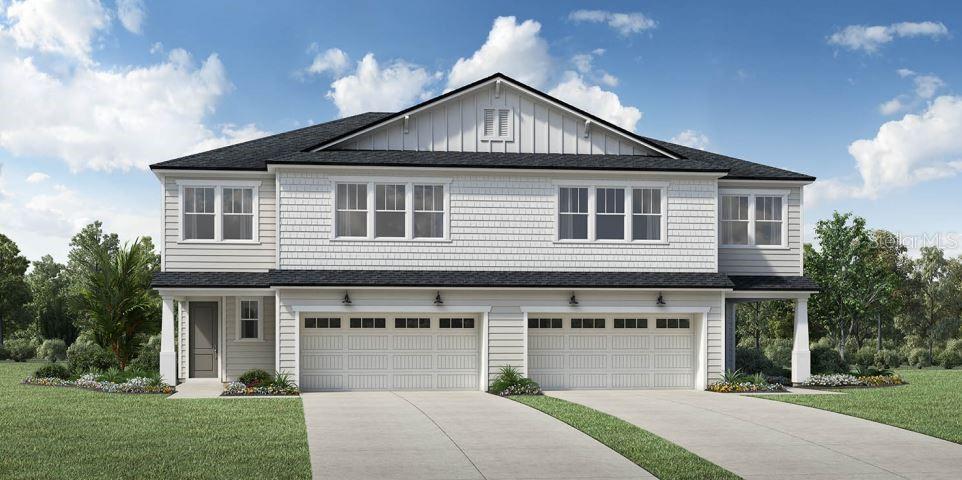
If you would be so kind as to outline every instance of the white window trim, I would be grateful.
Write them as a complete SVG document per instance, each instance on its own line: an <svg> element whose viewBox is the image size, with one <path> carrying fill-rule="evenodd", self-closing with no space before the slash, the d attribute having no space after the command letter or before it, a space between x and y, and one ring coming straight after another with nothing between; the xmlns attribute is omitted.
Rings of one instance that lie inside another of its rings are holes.
<svg viewBox="0 0 962 480"><path fill-rule="evenodd" d="M736 189L719 189L717 205L718 227L718 236L719 248L736 249L779 250L788 249L788 225L789 221L788 212L788 202L790 190ZM748 196L748 245L730 244L721 243L722 203L720 199L725 196ZM782 201L781 244L765 245L755 245L755 200L756 196L771 197L781 197Z"/></svg>
<svg viewBox="0 0 962 480"><path fill-rule="evenodd" d="M668 245L667 223L668 213L668 182L630 182L632 183L602 181L588 182L566 181L556 181L554 192L554 242L560 244L596 244L600 243L629 244ZM662 238L657 240L632 240L633 218L633 190L637 188L661 189L661 228ZM625 190L624 239L596 239L596 192L598 188L620 188ZM588 239L560 239L560 188L588 188Z"/></svg>
<svg viewBox="0 0 962 480"><path fill-rule="evenodd" d="M451 178L435 178L425 177L419 178L363 177L332 177L330 186L331 196L331 211L330 240L339 242L344 241L385 242L395 242L446 243L451 242L450 235L451 216L450 212ZM337 236L336 222L337 218L337 185L346 183L367 184L367 235L363 237L357 237ZM375 186L379 184L405 185L405 237L375 237ZM442 185L444 192L443 204L444 212L444 233L442 237L414 237L414 185Z"/></svg>
<svg viewBox="0 0 962 480"><path fill-rule="evenodd" d="M178 190L178 243L203 244L260 244L259 235L259 188L262 182L258 181L224 180L177 180ZM214 230L214 239L184 239L185 228L183 227L184 217L184 187L214 188L214 201L215 205L214 212L215 219ZM252 238L248 240L223 240L223 216L222 191L224 187L231 188L252 188Z"/></svg>
<svg viewBox="0 0 962 480"><path fill-rule="evenodd" d="M512 107L490 106L482 106L478 109L479 113L478 125L481 129L479 136L480 141L493 142L514 142L514 135L515 113ZM486 110L494 110L494 122L493 135L484 135L484 115ZM508 110L508 122L507 135L501 136L496 133L499 131L499 110Z"/></svg>
<svg viewBox="0 0 962 480"><path fill-rule="evenodd" d="M260 297L238 297L236 303L236 320L234 342L263 342L263 325L264 321L263 316L263 299ZM241 304L242 301L257 301L257 317L258 333L257 338L241 338L242 331Z"/></svg>

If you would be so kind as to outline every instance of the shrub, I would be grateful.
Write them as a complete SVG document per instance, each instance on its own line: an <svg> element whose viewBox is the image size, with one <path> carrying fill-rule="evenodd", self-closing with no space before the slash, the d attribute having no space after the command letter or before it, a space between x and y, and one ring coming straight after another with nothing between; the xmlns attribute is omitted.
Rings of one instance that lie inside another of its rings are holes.
<svg viewBox="0 0 962 480"><path fill-rule="evenodd" d="M268 380L255 385L251 384L246 384L241 381L228 383L225 387L222 395L227 396L247 396L270 395L299 395L299 388L290 380L290 375L286 373L276 372L272 375L262 370L250 370L243 375L251 374L252 377L260 377L262 373L267 375Z"/></svg>
<svg viewBox="0 0 962 480"><path fill-rule="evenodd" d="M148 340L142 344L139 355L132 361L128 368L133 368L142 371L155 372L159 372L160 336L161 335L155 335L148 338Z"/></svg>
<svg viewBox="0 0 962 480"><path fill-rule="evenodd" d="M77 339L67 350L67 360L70 370L76 374L81 374L106 370L116 366L116 361L114 356L95 343L85 340Z"/></svg>
<svg viewBox="0 0 962 480"><path fill-rule="evenodd" d="M510 366L504 366L500 371L498 376L492 384L489 391L494 394L501 396L522 395L537 395L541 394L541 389L539 384L528 378L523 377L516 369Z"/></svg>
<svg viewBox="0 0 962 480"><path fill-rule="evenodd" d="M6 360L9 359L9 352L6 347L5 345L0 345L0 361Z"/></svg>
<svg viewBox="0 0 962 480"><path fill-rule="evenodd" d="M887 349L883 349L876 352L874 356L874 364L877 368L890 369L897 368L901 366L903 362L903 357L897 350Z"/></svg>
<svg viewBox="0 0 962 480"><path fill-rule="evenodd" d="M867 367L875 365L875 357L876 349L872 346L864 346L852 354L850 363L857 366Z"/></svg>
<svg viewBox="0 0 962 480"><path fill-rule="evenodd" d="M21 338L8 340L5 345L9 354L9 358L17 362L24 362L35 357L36 351L36 347L30 340Z"/></svg>
<svg viewBox="0 0 962 480"><path fill-rule="evenodd" d="M66 359L66 352L67 348L65 343L61 338L46 339L37 350L37 357L48 361L49 362L54 362Z"/></svg>
<svg viewBox="0 0 962 480"><path fill-rule="evenodd" d="M883 368L879 368L874 366L855 365L855 372L858 377L883 376L888 376L892 375L891 370Z"/></svg>
<svg viewBox="0 0 962 480"><path fill-rule="evenodd" d="M834 348L826 347L820 345L811 349L811 364L812 372L818 374L832 374L847 373L849 369L848 365L842 360L839 354Z"/></svg>
<svg viewBox="0 0 962 480"><path fill-rule="evenodd" d="M791 340L787 339L774 339L764 348L765 356L776 366L785 369L790 368L793 345Z"/></svg>
<svg viewBox="0 0 962 480"><path fill-rule="evenodd" d="M736 370L746 374L760 373L771 370L775 365L760 351L750 347L737 347L735 355L735 362Z"/></svg>
<svg viewBox="0 0 962 480"><path fill-rule="evenodd" d="M64 380L68 380L72 374L65 365L56 363L50 363L40 367L35 371L34 376L38 378L56 378Z"/></svg>
<svg viewBox="0 0 962 480"><path fill-rule="evenodd" d="M931 365L928 349L923 348L915 348L910 351L906 362L912 367L920 369Z"/></svg>
<svg viewBox="0 0 962 480"><path fill-rule="evenodd" d="M752 375L747 375L736 369L737 370L726 370L719 381L709 385L707 389L709 391L721 393L761 392L784 391L784 387L778 383L769 383L765 375L761 373L756 373Z"/></svg>
<svg viewBox="0 0 962 480"><path fill-rule="evenodd" d="M867 386L877 387L882 386L900 385L905 383L899 375L890 375L860 376L857 378Z"/></svg>
<svg viewBox="0 0 962 480"><path fill-rule="evenodd" d="M939 364L946 369L952 369L962 364L962 339L953 339L948 341L944 350L939 355Z"/></svg>
<svg viewBox="0 0 962 480"><path fill-rule="evenodd" d="M238 381L249 387L265 386L271 383L274 379L274 375L260 369L252 369L246 371L239 377Z"/></svg>
<svg viewBox="0 0 962 480"><path fill-rule="evenodd" d="M120 384L125 382L128 378L123 371L115 367L113 367L96 376L98 380L108 382Z"/></svg>
<svg viewBox="0 0 962 480"><path fill-rule="evenodd" d="M735 384L744 383L749 381L749 376L744 373L739 369L732 370L729 369L724 371L720 381L723 383Z"/></svg>

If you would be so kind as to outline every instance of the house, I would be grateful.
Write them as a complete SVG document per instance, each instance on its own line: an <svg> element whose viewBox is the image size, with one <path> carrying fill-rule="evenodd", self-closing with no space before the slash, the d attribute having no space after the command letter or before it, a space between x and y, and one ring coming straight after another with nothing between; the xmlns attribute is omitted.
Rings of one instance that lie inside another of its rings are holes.
<svg viewBox="0 0 962 480"><path fill-rule="evenodd" d="M796 305L792 381L803 381L809 374L807 300L818 287L802 275L802 190L814 177L636 135L499 73L396 113L367 113L151 165L162 186L162 268L153 281L163 299L161 373L168 382L210 377L229 382L250 368L287 372L305 390L485 389L503 365L513 365L548 389L704 388L734 364L734 308L737 303L762 299L793 299Z"/></svg>

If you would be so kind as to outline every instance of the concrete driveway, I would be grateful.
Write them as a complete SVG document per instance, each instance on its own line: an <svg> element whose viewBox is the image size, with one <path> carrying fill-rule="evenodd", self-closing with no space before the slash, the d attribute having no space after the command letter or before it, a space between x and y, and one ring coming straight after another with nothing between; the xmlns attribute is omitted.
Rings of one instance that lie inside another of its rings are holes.
<svg viewBox="0 0 962 480"><path fill-rule="evenodd" d="M866 420L801 406L739 395L691 391L566 391L547 394L581 404L616 416L675 443L702 457L747 479L777 478L790 479L959 479L962 466L962 445Z"/></svg>
<svg viewBox="0 0 962 480"><path fill-rule="evenodd" d="M488 394L477 392L359 392L355 393L307 393L303 399L313 474L315 479L490 479L628 479L655 478L646 471L589 437L563 423L524 405Z"/></svg>

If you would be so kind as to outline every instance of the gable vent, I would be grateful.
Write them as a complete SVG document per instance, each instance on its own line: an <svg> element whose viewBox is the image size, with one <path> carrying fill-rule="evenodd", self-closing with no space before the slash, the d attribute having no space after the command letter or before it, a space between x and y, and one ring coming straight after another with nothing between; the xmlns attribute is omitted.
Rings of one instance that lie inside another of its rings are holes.
<svg viewBox="0 0 962 480"><path fill-rule="evenodd" d="M506 109L498 109L498 137L505 137L508 135L509 125L509 118L510 110Z"/></svg>
<svg viewBox="0 0 962 480"><path fill-rule="evenodd" d="M493 137L495 130L495 113L494 109L485 109L484 113L483 130L484 128L483 135L486 137Z"/></svg>
<svg viewBox="0 0 962 480"><path fill-rule="evenodd" d="M481 138L482 141L513 141L513 113L511 108L492 108L483 110L482 126L483 130Z"/></svg>

